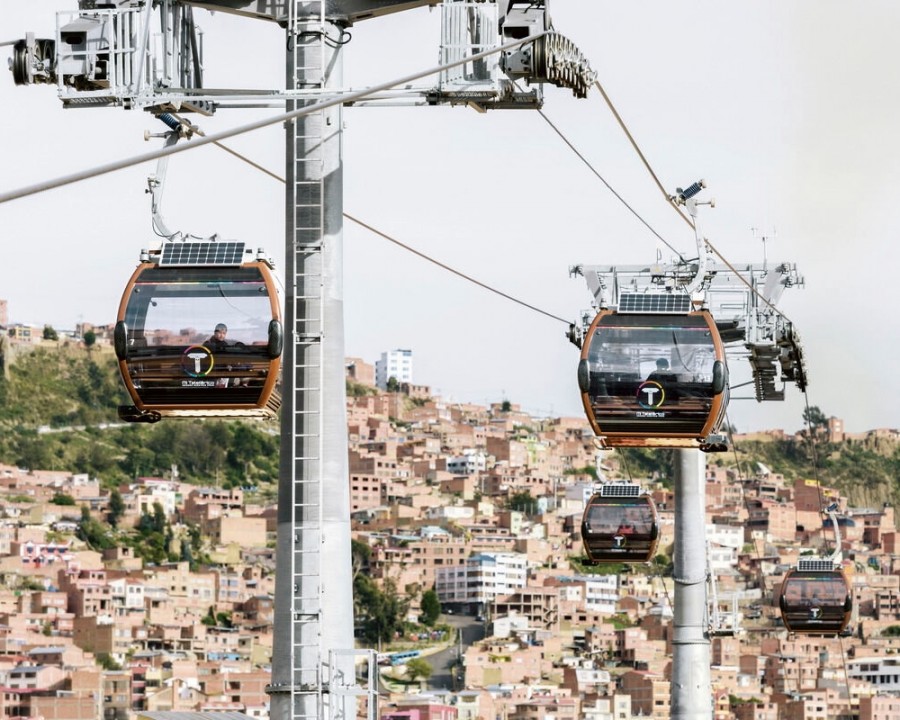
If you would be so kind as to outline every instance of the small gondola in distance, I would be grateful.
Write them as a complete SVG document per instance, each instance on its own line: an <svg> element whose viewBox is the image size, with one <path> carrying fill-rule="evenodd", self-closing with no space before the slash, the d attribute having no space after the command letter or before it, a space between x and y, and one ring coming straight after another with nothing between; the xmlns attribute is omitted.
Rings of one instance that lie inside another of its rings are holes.
<svg viewBox="0 0 900 720"><path fill-rule="evenodd" d="M778 597L778 603L785 628L791 633L800 634L835 636L844 634L851 620L852 606L852 596L849 582L842 568L831 566L828 561L821 561L813 565L801 561L797 568L792 568L785 574Z"/></svg>
<svg viewBox="0 0 900 720"><path fill-rule="evenodd" d="M659 540L659 522L655 503L647 493L633 496L619 496L594 493L587 503L582 517L581 534L583 548L588 564L635 562L640 563L649 562L654 557Z"/></svg>
<svg viewBox="0 0 900 720"><path fill-rule="evenodd" d="M597 313L584 338L578 372L578 382L586 415L594 431L608 447L650 447L695 448L708 451L725 450L724 439L717 434L728 404L728 377L724 346L714 320L707 310L698 310L682 313L625 313L604 309Z"/></svg>
<svg viewBox="0 0 900 720"><path fill-rule="evenodd" d="M275 418L281 405L279 382L283 336L280 303L270 262L258 256L246 261L242 242L239 251L234 251L232 264L190 264L193 258L212 252L202 247L192 252L188 246L204 243L181 243L179 258L186 258L174 264L164 264L157 253L145 255L128 282L119 306L114 335L114 344L122 379L134 405L119 407L119 418L131 422L154 422L164 417L238 417Z"/></svg>

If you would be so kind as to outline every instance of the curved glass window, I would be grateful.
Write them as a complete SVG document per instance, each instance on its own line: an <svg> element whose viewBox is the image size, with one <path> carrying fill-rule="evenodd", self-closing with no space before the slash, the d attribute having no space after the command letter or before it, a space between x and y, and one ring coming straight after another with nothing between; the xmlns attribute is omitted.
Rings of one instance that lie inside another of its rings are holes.
<svg viewBox="0 0 900 720"><path fill-rule="evenodd" d="M128 333L128 354L140 355L142 351L152 353L162 348L213 344L217 350L264 349L268 342L269 324L273 316L271 304L264 279L257 268L180 269L174 278L171 269L144 271L138 279L129 298L125 317ZM225 330L216 335L216 326L224 326Z"/></svg>

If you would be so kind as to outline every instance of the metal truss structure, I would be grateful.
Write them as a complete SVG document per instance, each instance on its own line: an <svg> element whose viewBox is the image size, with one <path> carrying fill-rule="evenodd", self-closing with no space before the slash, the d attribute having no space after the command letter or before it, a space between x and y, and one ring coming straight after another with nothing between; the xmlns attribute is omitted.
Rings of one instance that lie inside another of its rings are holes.
<svg viewBox="0 0 900 720"><path fill-rule="evenodd" d="M205 87L203 80L203 33L194 15L195 6L275 22L293 33L291 1L230 0L203 2L187 0L116 0L112 2L80 1L78 10L58 12L55 37L39 39L30 34L15 45L11 66L16 84L54 84L66 108L113 106L146 110L153 113L180 112L214 113L218 108L283 107L287 99L324 98L319 87L253 89ZM492 2L418 0L403 2L348 0L344 2L296 0L298 16L313 12L323 14L329 26L322 38L325 43L340 44L342 29L363 19L421 6L441 4L441 66L461 63L447 70L435 69L436 83L351 101L355 105L466 105L478 109L539 108L543 103L542 82L570 88L577 97L584 97L595 76L584 56L570 40L552 30L545 1L504 0ZM515 40L526 40L535 35L533 42L470 63L467 58ZM330 98L351 91L341 87L329 89ZM527 82L529 89L519 89L516 80Z"/></svg>

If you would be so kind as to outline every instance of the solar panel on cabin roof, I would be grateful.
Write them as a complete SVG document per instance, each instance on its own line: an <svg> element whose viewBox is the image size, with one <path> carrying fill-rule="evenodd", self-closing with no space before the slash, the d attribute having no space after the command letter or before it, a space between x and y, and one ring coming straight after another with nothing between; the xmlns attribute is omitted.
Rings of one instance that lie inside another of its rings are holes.
<svg viewBox="0 0 900 720"><path fill-rule="evenodd" d="M618 311L624 313L688 313L691 309L691 298L687 295L632 293L621 293L619 300Z"/></svg>
<svg viewBox="0 0 900 720"><path fill-rule="evenodd" d="M239 266L242 262L245 246L245 242L189 242L185 243L166 243L162 249L162 254L159 264L161 266Z"/></svg>

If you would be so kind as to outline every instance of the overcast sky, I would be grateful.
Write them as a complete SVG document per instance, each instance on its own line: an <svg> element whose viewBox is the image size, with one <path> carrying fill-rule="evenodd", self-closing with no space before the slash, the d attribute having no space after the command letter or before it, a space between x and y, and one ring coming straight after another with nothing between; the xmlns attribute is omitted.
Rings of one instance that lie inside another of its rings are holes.
<svg viewBox="0 0 900 720"><path fill-rule="evenodd" d="M801 332L810 377L808 403L845 420L848 431L900 426L900 382L894 365L900 348L897 234L900 223L900 45L900 4L889 0L848 3L829 0L611 3L553 0L553 25L582 49L656 173L669 190L705 177L717 205L701 217L706 235L732 263L763 262L763 235L769 262L795 262L807 285L786 291L780 306ZM567 275L570 264L639 264L672 254L623 207L535 112L433 107L346 109L344 113L344 211L483 282L557 316L575 320L592 300L584 282ZM415 379L453 400L486 403L507 399L534 413L577 416L582 412L575 376L579 351L564 339L565 324L486 292L350 223L345 226L344 270L346 354L374 362L385 349L413 350ZM153 244L146 180L156 163L147 163L109 175L0 205L0 297L8 300L11 320L71 328L78 322L112 323L122 290L143 248ZM143 132L164 127L145 113L120 109L64 110L51 86L17 87L6 72L0 74L0 193L155 149L162 140L143 141ZM283 185L209 145L171 159L162 210L170 228L243 240L284 258ZM694 235L667 205L598 93L579 100L570 91L548 87L543 111L616 190L680 253L693 253ZM357 24L344 51L345 83L356 90L438 65L439 11L424 8ZM217 87L283 87L283 31L268 23L197 11L206 50L206 84ZM4 0L0 5L0 41L53 35L56 11L77 9L77 0ZM801 427L805 397L792 385L783 404L733 399L728 416L739 430ZM280 175L284 167L283 128L279 124L226 142ZM198 123L210 135L276 113L271 110L224 110ZM736 377L749 370L731 364Z"/></svg>

